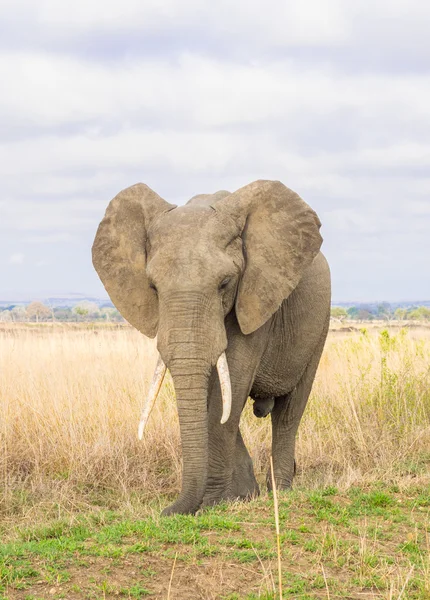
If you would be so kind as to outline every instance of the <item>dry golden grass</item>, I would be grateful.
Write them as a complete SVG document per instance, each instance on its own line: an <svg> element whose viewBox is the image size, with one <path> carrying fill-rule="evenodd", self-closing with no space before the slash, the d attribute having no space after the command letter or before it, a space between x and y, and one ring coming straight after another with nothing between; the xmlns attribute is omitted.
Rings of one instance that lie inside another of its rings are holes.
<svg viewBox="0 0 430 600"><path fill-rule="evenodd" d="M156 502L161 494L177 492L180 480L180 444L173 385L166 381L142 442L137 440L137 427L141 407L156 360L155 344L129 327L91 329L62 326L27 327L7 325L0 332L0 515L12 517L40 511L74 510L88 504L118 505L131 504L137 492L140 500ZM295 484L306 486L335 485L341 489L379 479L407 484L411 477L424 477L430 457L430 335L404 331L394 333L332 333L329 337L309 404L299 431L297 449L299 473ZM270 419L257 420L248 405L240 425L253 459L257 475L261 482L268 467L270 449Z"/></svg>

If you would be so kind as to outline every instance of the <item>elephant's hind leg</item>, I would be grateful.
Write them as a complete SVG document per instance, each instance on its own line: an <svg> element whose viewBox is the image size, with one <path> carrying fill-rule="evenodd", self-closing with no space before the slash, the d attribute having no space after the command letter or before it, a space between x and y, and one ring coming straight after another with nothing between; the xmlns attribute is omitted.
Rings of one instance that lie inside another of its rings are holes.
<svg viewBox="0 0 430 600"><path fill-rule="evenodd" d="M242 411L250 392L255 374L264 351L266 337L261 334L245 336L241 333L238 323L235 319L230 325L229 343L226 352L232 388L232 405L230 417L227 422L221 425L220 421L222 405L220 387L218 377L212 375L209 389L208 410L209 435L208 446L209 450L208 471L208 478L205 495L203 501L204 505L213 504L225 500L250 497L258 493L258 486L255 478L251 459L245 446L240 432L239 425ZM270 326L269 322L266 327Z"/></svg>
<svg viewBox="0 0 430 600"><path fill-rule="evenodd" d="M295 446L296 434L311 391L325 341L329 322L323 333L321 340L311 360L307 366L298 384L288 395L276 397L274 407L271 414L272 424L272 453L274 465L275 480L277 488L285 490L291 488L296 469L295 457ZM268 489L272 488L270 469L266 478Z"/></svg>

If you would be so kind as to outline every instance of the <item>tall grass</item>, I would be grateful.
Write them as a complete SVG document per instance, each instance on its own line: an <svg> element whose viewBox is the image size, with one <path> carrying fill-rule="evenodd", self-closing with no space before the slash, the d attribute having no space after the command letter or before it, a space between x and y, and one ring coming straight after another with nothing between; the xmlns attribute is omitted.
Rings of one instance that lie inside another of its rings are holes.
<svg viewBox="0 0 430 600"><path fill-rule="evenodd" d="M131 328L85 329L61 326L28 328L10 325L0 332L0 515L9 516L40 510L74 510L86 504L117 507L119 503L131 503L137 493L140 502L178 491L181 467L179 431L172 382L167 378L141 443L136 437L141 406L156 362L155 344ZM309 403L299 431L297 444L298 476L295 484L310 486L335 485L341 488L378 479L401 482L421 476L430 458L430 336L402 331L396 334L378 333L330 334ZM262 482L268 467L270 450L270 419L259 420L254 417L249 402L242 419L242 432L253 459L258 479Z"/></svg>

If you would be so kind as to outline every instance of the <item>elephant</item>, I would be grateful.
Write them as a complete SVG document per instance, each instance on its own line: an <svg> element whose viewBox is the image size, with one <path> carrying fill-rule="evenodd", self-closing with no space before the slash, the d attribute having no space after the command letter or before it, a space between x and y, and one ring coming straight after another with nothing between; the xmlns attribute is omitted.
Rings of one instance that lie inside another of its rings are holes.
<svg viewBox="0 0 430 600"><path fill-rule="evenodd" d="M295 437L309 396L328 332L331 296L330 269L321 251L320 218L299 196L279 181L258 180L230 193L223 190L212 194L195 196L184 205L177 206L166 201L144 184L138 183L120 192L109 204L97 231L92 249L93 264L113 303L128 322L146 336L157 337L158 362L139 428L141 437L165 373L169 369L175 389L183 458L181 491L175 502L163 510L163 514L194 514L199 508L232 499L248 499L260 494L252 462L239 428L241 414L248 397L255 400L254 415L261 417L271 415L274 479L278 490L289 490L295 473ZM271 491L269 472L266 483Z"/></svg>

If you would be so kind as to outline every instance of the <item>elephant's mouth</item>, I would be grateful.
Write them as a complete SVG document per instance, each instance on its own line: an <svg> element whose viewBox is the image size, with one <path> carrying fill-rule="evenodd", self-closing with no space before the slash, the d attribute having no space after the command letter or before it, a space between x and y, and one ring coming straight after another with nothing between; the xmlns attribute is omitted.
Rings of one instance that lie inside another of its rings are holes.
<svg viewBox="0 0 430 600"><path fill-rule="evenodd" d="M162 385L167 368L161 356L159 356L149 391L143 407L138 429L138 436L141 441L147 423ZM226 423L229 418L231 411L232 399L231 384L227 360L225 351L219 357L216 364L221 389L223 410L222 409L221 424Z"/></svg>

